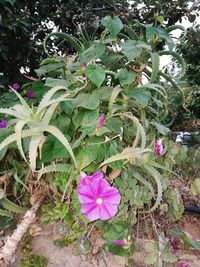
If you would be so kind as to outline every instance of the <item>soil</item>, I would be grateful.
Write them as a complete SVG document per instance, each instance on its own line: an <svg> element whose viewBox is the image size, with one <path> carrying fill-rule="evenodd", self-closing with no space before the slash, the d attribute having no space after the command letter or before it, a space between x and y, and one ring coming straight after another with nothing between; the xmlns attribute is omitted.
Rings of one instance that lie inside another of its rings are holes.
<svg viewBox="0 0 200 267"><path fill-rule="evenodd" d="M98 234L98 232L94 233L93 241L91 236L91 240L95 246L92 252L92 256L88 258L74 255L74 244L67 247L61 248L56 247L52 242L59 237L55 230L56 225L44 225L40 227L36 226L33 232L35 236L33 237L32 242L33 252L38 255L42 255L48 259L48 267L111 267L109 266L118 267L123 267L127 266L127 260L123 257L113 255L108 253L104 249L102 253L100 248L103 246L104 242ZM174 226L185 232L188 236L197 241L200 241L200 222L199 217L193 215L185 214L182 220ZM200 267L200 252L193 249L183 250L181 244L179 244L177 254L179 258L179 262L187 262L190 267ZM143 239L139 237L137 243L139 248L137 252L135 252L133 257L134 263L128 266L141 267L145 267L144 260L145 254L144 245L147 239ZM19 250L16 262L10 265L9 267L20 267L20 258L21 252ZM171 267L175 265L166 264L165 267Z"/></svg>

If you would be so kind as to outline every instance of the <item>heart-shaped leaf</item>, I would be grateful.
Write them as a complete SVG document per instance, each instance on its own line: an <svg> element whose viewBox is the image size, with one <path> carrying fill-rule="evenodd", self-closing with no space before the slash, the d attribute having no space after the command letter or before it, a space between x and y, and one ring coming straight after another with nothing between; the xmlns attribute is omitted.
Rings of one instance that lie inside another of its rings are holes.
<svg viewBox="0 0 200 267"><path fill-rule="evenodd" d="M96 87L100 87L103 82L105 79L105 71L102 67L97 65L98 66L94 66L91 64L87 66L86 73L87 77L96 85L98 86Z"/></svg>

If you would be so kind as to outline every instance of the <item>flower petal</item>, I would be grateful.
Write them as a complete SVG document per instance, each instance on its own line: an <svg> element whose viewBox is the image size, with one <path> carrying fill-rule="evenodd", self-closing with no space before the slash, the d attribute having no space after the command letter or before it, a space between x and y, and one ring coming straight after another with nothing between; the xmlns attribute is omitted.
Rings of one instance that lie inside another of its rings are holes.
<svg viewBox="0 0 200 267"><path fill-rule="evenodd" d="M119 204L121 200L121 196L117 188L113 187L110 187L110 189L102 195L103 200L111 204L115 204L117 205Z"/></svg>
<svg viewBox="0 0 200 267"><path fill-rule="evenodd" d="M95 179L95 182L94 182L89 185L91 189L91 190L95 196L96 194L97 198L99 196L101 196L110 189L110 184L106 181L108 180L102 179Z"/></svg>
<svg viewBox="0 0 200 267"><path fill-rule="evenodd" d="M91 221L94 221L99 219L100 217L100 209L98 205L95 202L93 203L82 204L81 208L81 212Z"/></svg>
<svg viewBox="0 0 200 267"><path fill-rule="evenodd" d="M118 211L117 205L114 205L107 202L103 202L103 203L100 207L100 219L103 220L107 220L113 217L114 216L115 216Z"/></svg>
<svg viewBox="0 0 200 267"><path fill-rule="evenodd" d="M79 187L78 190L78 197L80 202L83 203L90 203L94 202L96 198L93 193L90 189L90 187L88 186L81 186L83 187Z"/></svg>

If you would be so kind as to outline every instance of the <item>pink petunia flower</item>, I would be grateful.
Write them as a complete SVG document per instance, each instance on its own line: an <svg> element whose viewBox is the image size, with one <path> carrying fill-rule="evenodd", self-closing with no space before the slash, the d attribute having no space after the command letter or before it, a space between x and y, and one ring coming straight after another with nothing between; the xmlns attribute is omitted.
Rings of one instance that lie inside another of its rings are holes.
<svg viewBox="0 0 200 267"><path fill-rule="evenodd" d="M7 120L2 120L0 123L0 128L6 128L7 126L7 122L8 124Z"/></svg>
<svg viewBox="0 0 200 267"><path fill-rule="evenodd" d="M36 98L36 93L34 91L30 90L29 90L27 94L29 98Z"/></svg>
<svg viewBox="0 0 200 267"><path fill-rule="evenodd" d="M170 242L171 249L173 254L176 255L177 254L178 246L176 241L174 240Z"/></svg>
<svg viewBox="0 0 200 267"><path fill-rule="evenodd" d="M20 89L20 85L17 83L16 83L12 84L12 86L13 90L18 91Z"/></svg>
<svg viewBox="0 0 200 267"><path fill-rule="evenodd" d="M96 179L103 179L103 174L100 172L96 172L92 174L94 175L88 176L86 173L82 172L81 173L81 181L80 179L79 187L85 186L90 184Z"/></svg>
<svg viewBox="0 0 200 267"><path fill-rule="evenodd" d="M116 245L123 246L127 243L123 240L113 240L112 243Z"/></svg>
<svg viewBox="0 0 200 267"><path fill-rule="evenodd" d="M158 156L162 156L163 152L164 148L163 150L163 146L162 139L158 139L155 144L155 154Z"/></svg>
<svg viewBox="0 0 200 267"><path fill-rule="evenodd" d="M120 202L121 198L119 191L114 187L111 187L107 180L103 179L102 176L99 178L93 179L93 181L88 184L83 186L79 186L78 191L78 196L79 200L81 203L81 211L90 221L94 221L99 219L102 220L107 220L115 216L118 211L118 206Z"/></svg>
<svg viewBox="0 0 200 267"><path fill-rule="evenodd" d="M98 121L98 128L101 128L103 125L105 121L105 117L104 112L100 117Z"/></svg>

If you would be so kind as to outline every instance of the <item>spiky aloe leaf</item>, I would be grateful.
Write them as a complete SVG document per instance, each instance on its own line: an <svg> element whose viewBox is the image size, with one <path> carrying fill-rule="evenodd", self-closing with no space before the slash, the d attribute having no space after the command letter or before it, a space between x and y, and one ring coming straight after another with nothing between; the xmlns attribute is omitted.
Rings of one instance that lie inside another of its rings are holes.
<svg viewBox="0 0 200 267"><path fill-rule="evenodd" d="M19 120L15 126L16 142L19 150L24 160L27 161L27 160L24 153L22 145L22 130L26 123L26 121L24 121L20 120L20 122Z"/></svg>
<svg viewBox="0 0 200 267"><path fill-rule="evenodd" d="M65 147L69 153L72 158L76 168L77 168L77 165L75 157L72 149L68 141L63 134L57 127L50 125L48 126L43 130L50 133L56 137Z"/></svg>
<svg viewBox="0 0 200 267"><path fill-rule="evenodd" d="M26 212L26 209L17 205L9 200L5 197L4 198L0 200L0 205L3 206L3 207L11 212L23 214Z"/></svg>
<svg viewBox="0 0 200 267"><path fill-rule="evenodd" d="M54 87L47 92L43 97L39 104L38 108L37 109L37 114L39 113L45 108L50 105L51 105L50 103L51 99L55 93L56 93L61 90L65 90L68 91L67 87L63 86L56 86Z"/></svg>
<svg viewBox="0 0 200 267"><path fill-rule="evenodd" d="M79 44L80 42L79 40L66 33L58 32L53 32L51 33L45 37L44 43L43 45L46 53L49 55L47 51L46 42L47 44L48 38L49 40L51 36L56 36L61 38L65 40L71 44L79 54L80 53L83 51L83 46Z"/></svg>
<svg viewBox="0 0 200 267"><path fill-rule="evenodd" d="M141 161L143 160L143 155L146 153L152 151L149 149L143 149L130 147L126 147L122 152L115 155L107 159L102 163L101 163L100 167L101 167L110 163L121 160L126 160L130 162L132 164L136 164Z"/></svg>
<svg viewBox="0 0 200 267"><path fill-rule="evenodd" d="M137 117L134 116L130 113L120 113L117 115L128 118L136 125L137 129L137 134L133 145L135 148L138 142L139 136L138 132L139 134L140 132L141 142L141 148L144 149L146 145L146 136L145 131L143 127L140 123Z"/></svg>
<svg viewBox="0 0 200 267"><path fill-rule="evenodd" d="M185 75L186 69L186 65L184 59L180 56L181 55L173 51L161 51L159 52L158 52L160 56L164 55L168 55L174 57L178 62L181 65L182 69L180 75L177 77L178 79L183 77Z"/></svg>
<svg viewBox="0 0 200 267"><path fill-rule="evenodd" d="M159 62L160 64L159 58L159 54L157 52L153 52L152 54L151 52L152 67L152 72L151 74L150 83L154 83L158 75L159 69Z"/></svg>
<svg viewBox="0 0 200 267"><path fill-rule="evenodd" d="M152 208L149 210L145 212L148 213L152 212L156 210L160 204L162 200L162 196L163 192L161 181L162 181L162 177L158 171L153 167L149 165L145 164L141 164L140 166L153 178L157 185L157 194L156 201Z"/></svg>
<svg viewBox="0 0 200 267"><path fill-rule="evenodd" d="M36 167L36 160L38 156L38 148L40 143L44 137L44 135L42 134L38 136L32 136L30 141L29 148L29 164L32 171L35 171Z"/></svg>
<svg viewBox="0 0 200 267"><path fill-rule="evenodd" d="M62 172L66 173L69 172L70 168L71 170L71 165L67 164L63 164L59 163L58 164L54 164L46 166L40 170L38 172L38 180L40 179L42 175L46 173L57 172Z"/></svg>
<svg viewBox="0 0 200 267"><path fill-rule="evenodd" d="M55 110L57 107L59 103L58 101L57 103L55 103L51 105L50 106L46 111L44 117L43 117L41 122L42 128L44 125L44 127L48 126L49 123L53 115Z"/></svg>
<svg viewBox="0 0 200 267"><path fill-rule="evenodd" d="M135 178L140 182L145 185L149 187L149 189L152 194L153 196L154 194L154 190L150 182L148 181L144 178L142 176L139 172L135 172L134 170L133 175L134 179Z"/></svg>
<svg viewBox="0 0 200 267"><path fill-rule="evenodd" d="M15 110L14 110L11 108L0 108L0 114L10 115L19 119L24 119L24 116L20 113Z"/></svg>
<svg viewBox="0 0 200 267"><path fill-rule="evenodd" d="M32 112L31 108L29 106L23 98L16 90L12 89L12 87L10 87L11 89L16 95L20 101L23 107L25 112L27 113L25 114L31 114Z"/></svg>
<svg viewBox="0 0 200 267"><path fill-rule="evenodd" d="M14 142L18 139L17 138L16 134L13 134L9 136L2 141L2 143L0 143L0 151L6 147L13 142ZM22 138L29 137L29 136L38 135L38 130L33 130L33 129L31 130L26 130L22 131Z"/></svg>
<svg viewBox="0 0 200 267"><path fill-rule="evenodd" d="M113 105L117 97L122 90L119 86L117 86L113 88L109 101L108 110L110 115L114 114L113 113Z"/></svg>

